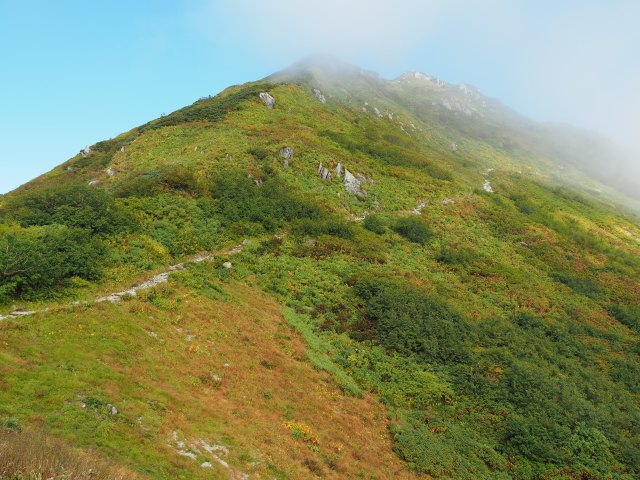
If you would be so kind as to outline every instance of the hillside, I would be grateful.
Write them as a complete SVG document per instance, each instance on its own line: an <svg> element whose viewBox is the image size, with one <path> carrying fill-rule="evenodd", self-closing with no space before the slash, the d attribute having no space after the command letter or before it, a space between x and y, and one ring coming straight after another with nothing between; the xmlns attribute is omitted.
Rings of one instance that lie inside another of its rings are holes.
<svg viewBox="0 0 640 480"><path fill-rule="evenodd" d="M635 192L593 171L594 158L616 153L602 141L563 128L533 123L468 85L451 85L416 71L392 80L335 61L312 59L258 82L237 86L81 151L67 162L0 199L0 429L11 442L17 429L36 438L60 439L82 457L104 459L142 479L275 478L635 479L640 475L640 227ZM575 146L588 140L592 157L584 164Z"/></svg>

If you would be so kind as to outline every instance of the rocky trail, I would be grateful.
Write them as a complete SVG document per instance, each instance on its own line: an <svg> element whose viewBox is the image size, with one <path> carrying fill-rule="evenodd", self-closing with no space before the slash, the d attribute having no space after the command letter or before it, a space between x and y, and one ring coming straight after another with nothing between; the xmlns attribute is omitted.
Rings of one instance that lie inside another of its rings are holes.
<svg viewBox="0 0 640 480"><path fill-rule="evenodd" d="M169 266L166 271L157 274L145 281L134 285L128 289L112 293L105 296L97 297L92 301L82 302L74 302L67 305L69 307L74 307L107 302L115 303L121 301L123 297L132 296L136 296L139 291L147 290L156 286L167 282L172 272L184 269L187 264L192 263L199 263L205 261L211 261L215 258L214 255L233 255L241 252L246 244L246 239L242 243L227 251L211 253L212 254L201 254L193 257L184 262ZM16 310L6 315L0 315L0 321L8 319L25 317L50 311L50 308L33 310Z"/></svg>

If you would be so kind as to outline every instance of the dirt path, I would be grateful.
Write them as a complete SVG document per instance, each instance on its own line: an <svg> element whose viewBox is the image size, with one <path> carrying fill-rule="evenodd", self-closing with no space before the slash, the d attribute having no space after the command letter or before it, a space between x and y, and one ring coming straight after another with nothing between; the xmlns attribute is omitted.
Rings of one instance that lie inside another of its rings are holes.
<svg viewBox="0 0 640 480"><path fill-rule="evenodd" d="M216 252L204 255L198 255L184 262L175 265L169 266L167 270L158 274L147 280L134 285L128 289L96 298L92 301L86 302L74 302L66 306L70 307L107 302L119 302L125 296L136 296L137 292L149 289L168 281L169 277L172 272L184 269L187 263L199 263L205 261L210 261L214 259L214 255L233 255L241 252L246 244L246 240L228 251L222 252ZM17 310L6 315L0 315L0 321L7 319L24 317L47 312L51 309L49 308L29 311L25 310Z"/></svg>

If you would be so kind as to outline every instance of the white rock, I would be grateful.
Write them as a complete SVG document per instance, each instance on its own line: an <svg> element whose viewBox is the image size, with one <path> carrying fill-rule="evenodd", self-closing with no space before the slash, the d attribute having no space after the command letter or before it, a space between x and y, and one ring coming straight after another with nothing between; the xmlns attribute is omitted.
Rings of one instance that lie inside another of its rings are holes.
<svg viewBox="0 0 640 480"><path fill-rule="evenodd" d="M88 184L90 187L94 187L98 186L100 182L98 181L100 180L93 180L88 183Z"/></svg>
<svg viewBox="0 0 640 480"><path fill-rule="evenodd" d="M362 193L361 187L361 183L349 170L345 169L344 176L344 186L348 193L355 195L355 194Z"/></svg>
<svg viewBox="0 0 640 480"><path fill-rule="evenodd" d="M381 113L377 107L374 107L374 114L375 114L377 118L382 118L382 114Z"/></svg>
<svg viewBox="0 0 640 480"><path fill-rule="evenodd" d="M232 267L232 263L230 262L224 262L223 265L224 268L227 269L231 269Z"/></svg>
<svg viewBox="0 0 640 480"><path fill-rule="evenodd" d="M487 192L492 193L494 193L494 190L489 180L486 180L483 185L483 189Z"/></svg>
<svg viewBox="0 0 640 480"><path fill-rule="evenodd" d="M319 89L315 88L313 90L314 96L323 104L327 103L326 102L326 98Z"/></svg>
<svg viewBox="0 0 640 480"><path fill-rule="evenodd" d="M413 210L412 213L416 215L420 215L423 209L426 207L427 203L426 202L422 202L416 206Z"/></svg>
<svg viewBox="0 0 640 480"><path fill-rule="evenodd" d="M287 160L289 160L293 158L293 148L289 147L282 147L280 150L280 156L286 159Z"/></svg>
<svg viewBox="0 0 640 480"><path fill-rule="evenodd" d="M106 171L107 175L111 177L115 175L118 172L112 168L108 168Z"/></svg>
<svg viewBox="0 0 640 480"><path fill-rule="evenodd" d="M273 109L276 103L275 98L268 93L267 92L263 92L259 94L260 98L268 108Z"/></svg>

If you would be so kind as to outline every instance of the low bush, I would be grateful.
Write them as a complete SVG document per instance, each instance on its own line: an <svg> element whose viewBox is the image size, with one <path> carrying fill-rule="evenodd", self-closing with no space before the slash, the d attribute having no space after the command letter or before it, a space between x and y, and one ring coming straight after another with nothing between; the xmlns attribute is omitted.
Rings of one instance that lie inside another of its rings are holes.
<svg viewBox="0 0 640 480"><path fill-rule="evenodd" d="M369 215L364 219L363 223L363 227L368 230L379 235L385 234L387 228L384 219L377 215Z"/></svg>
<svg viewBox="0 0 640 480"><path fill-rule="evenodd" d="M411 217L401 217L393 224L392 228L394 231L412 242L420 244L425 244L434 236L432 229L424 223L424 221L417 217L413 216Z"/></svg>
<svg viewBox="0 0 640 480"><path fill-rule="evenodd" d="M454 363L467 361L470 355L469 340L470 330L460 315L445 303L407 284L370 277L366 277L356 282L355 293L363 301L366 314L376 333L376 337L381 344L400 353L407 355L417 355L425 361L440 363Z"/></svg>
<svg viewBox="0 0 640 480"><path fill-rule="evenodd" d="M5 303L16 297L27 299L41 298L52 294L55 288L61 286L75 276L88 280L97 280L101 274L101 259L106 251L102 242L94 237L86 230L71 228L61 225L51 225L51 226L23 228L1 227L0 232L0 303Z"/></svg>

